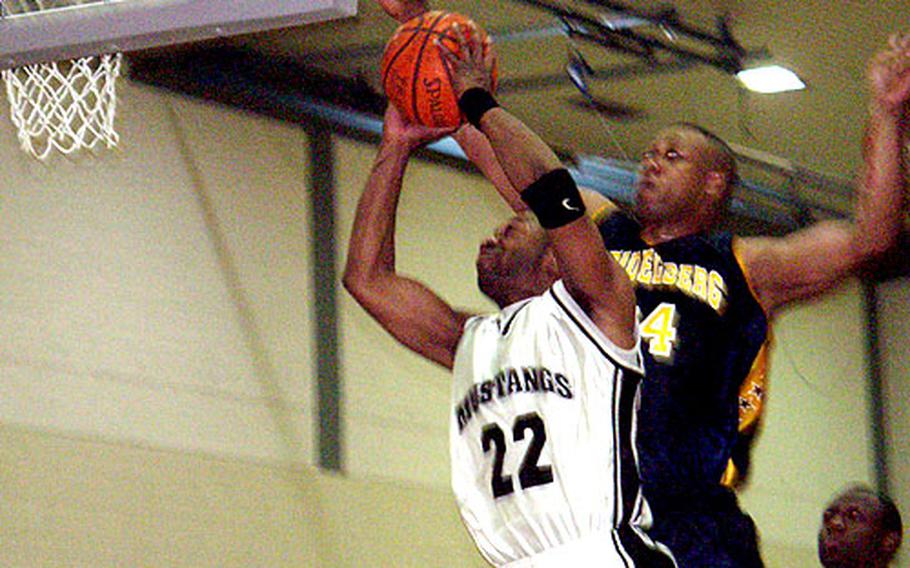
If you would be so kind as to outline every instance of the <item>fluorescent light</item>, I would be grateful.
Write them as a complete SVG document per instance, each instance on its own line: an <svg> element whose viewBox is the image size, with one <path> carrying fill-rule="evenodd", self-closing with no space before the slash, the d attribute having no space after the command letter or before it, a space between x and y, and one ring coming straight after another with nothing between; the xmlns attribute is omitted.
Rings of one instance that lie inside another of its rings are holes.
<svg viewBox="0 0 910 568"><path fill-rule="evenodd" d="M804 89L805 85L795 73L788 69L777 65L764 66L745 69L737 73L737 77L744 86L749 90L761 93L774 93Z"/></svg>

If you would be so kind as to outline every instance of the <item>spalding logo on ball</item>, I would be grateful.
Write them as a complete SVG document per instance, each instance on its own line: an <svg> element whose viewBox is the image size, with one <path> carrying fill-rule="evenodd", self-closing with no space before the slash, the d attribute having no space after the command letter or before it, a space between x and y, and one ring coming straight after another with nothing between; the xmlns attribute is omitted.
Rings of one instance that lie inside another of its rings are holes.
<svg viewBox="0 0 910 568"><path fill-rule="evenodd" d="M409 121L433 127L455 127L464 122L439 49L435 42L437 38L452 51L459 53L459 46L452 26L458 24L464 37L470 41L472 33L479 33L485 50L490 49L489 37L468 18L460 14L437 11L429 11L406 22L397 29L388 42L382 60L382 85L387 97ZM494 86L496 81L496 69L494 65L493 76Z"/></svg>

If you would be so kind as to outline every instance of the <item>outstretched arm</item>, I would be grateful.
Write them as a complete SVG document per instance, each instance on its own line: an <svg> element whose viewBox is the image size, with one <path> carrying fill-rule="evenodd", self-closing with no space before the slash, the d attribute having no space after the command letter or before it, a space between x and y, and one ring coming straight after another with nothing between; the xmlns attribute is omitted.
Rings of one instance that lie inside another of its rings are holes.
<svg viewBox="0 0 910 568"><path fill-rule="evenodd" d="M864 168L858 180L853 223L832 221L823 222L781 238L764 238L746 239L742 242L741 256L760 302L769 313L793 301L813 297L826 291L883 254L896 242L905 213L906 167L902 153L907 141L910 109L910 35L892 37L888 49L877 55L870 64L868 78L871 94L869 119L864 146Z"/></svg>
<svg viewBox="0 0 910 568"><path fill-rule="evenodd" d="M542 219L539 197L547 207L584 210L580 200L570 196L575 184L566 172L563 176L555 172L564 171L560 160L548 145L516 117L501 107L494 106L472 121L488 141L512 186L521 189L522 200L528 203L546 228L554 248L562 277L570 294L612 341L623 346L634 345L634 295L627 275L605 249L597 229L586 214L567 222L555 225ZM459 45L458 54L438 43L450 72L454 90L464 103L464 93L484 91L489 95L492 83L492 50L485 48L475 32L467 39L460 29L456 34ZM561 197L555 201L545 194L552 192ZM530 200L529 189L538 197Z"/></svg>
<svg viewBox="0 0 910 568"><path fill-rule="evenodd" d="M405 168L412 152L424 143L447 132L405 123L394 106L390 105L386 113L382 140L364 191L358 203L351 235L343 281L345 287L365 310L397 340L415 352L450 369L467 315L456 311L420 282L398 274L395 265L395 219Z"/></svg>

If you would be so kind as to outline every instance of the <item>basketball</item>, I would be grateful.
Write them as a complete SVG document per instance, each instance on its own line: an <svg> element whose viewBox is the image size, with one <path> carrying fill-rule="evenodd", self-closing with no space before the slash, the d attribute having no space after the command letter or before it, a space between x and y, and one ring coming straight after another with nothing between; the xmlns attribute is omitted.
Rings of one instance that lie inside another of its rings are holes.
<svg viewBox="0 0 910 568"><path fill-rule="evenodd" d="M382 85L387 97L409 121L432 127L455 127L464 122L439 49L434 43L437 38L453 51L459 53L459 47L451 26L458 24L465 38L471 40L471 33L479 33L483 40L484 50L490 49L489 37L468 18L459 14L440 11L429 11L402 24L387 42L381 65ZM496 70L494 65L494 86L496 79Z"/></svg>

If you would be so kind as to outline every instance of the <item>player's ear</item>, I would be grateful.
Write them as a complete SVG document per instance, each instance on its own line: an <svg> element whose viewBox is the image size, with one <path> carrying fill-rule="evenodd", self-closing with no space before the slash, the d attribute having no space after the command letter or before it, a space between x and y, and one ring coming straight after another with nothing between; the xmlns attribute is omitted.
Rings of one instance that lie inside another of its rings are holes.
<svg viewBox="0 0 910 568"><path fill-rule="evenodd" d="M716 170L710 170L707 175L705 186L706 192L713 197L721 197L726 189L727 181L726 176L723 172Z"/></svg>
<svg viewBox="0 0 910 568"><path fill-rule="evenodd" d="M547 278L554 281L561 277L561 272L557 258L553 247L549 245L544 253L542 260L542 271Z"/></svg>

